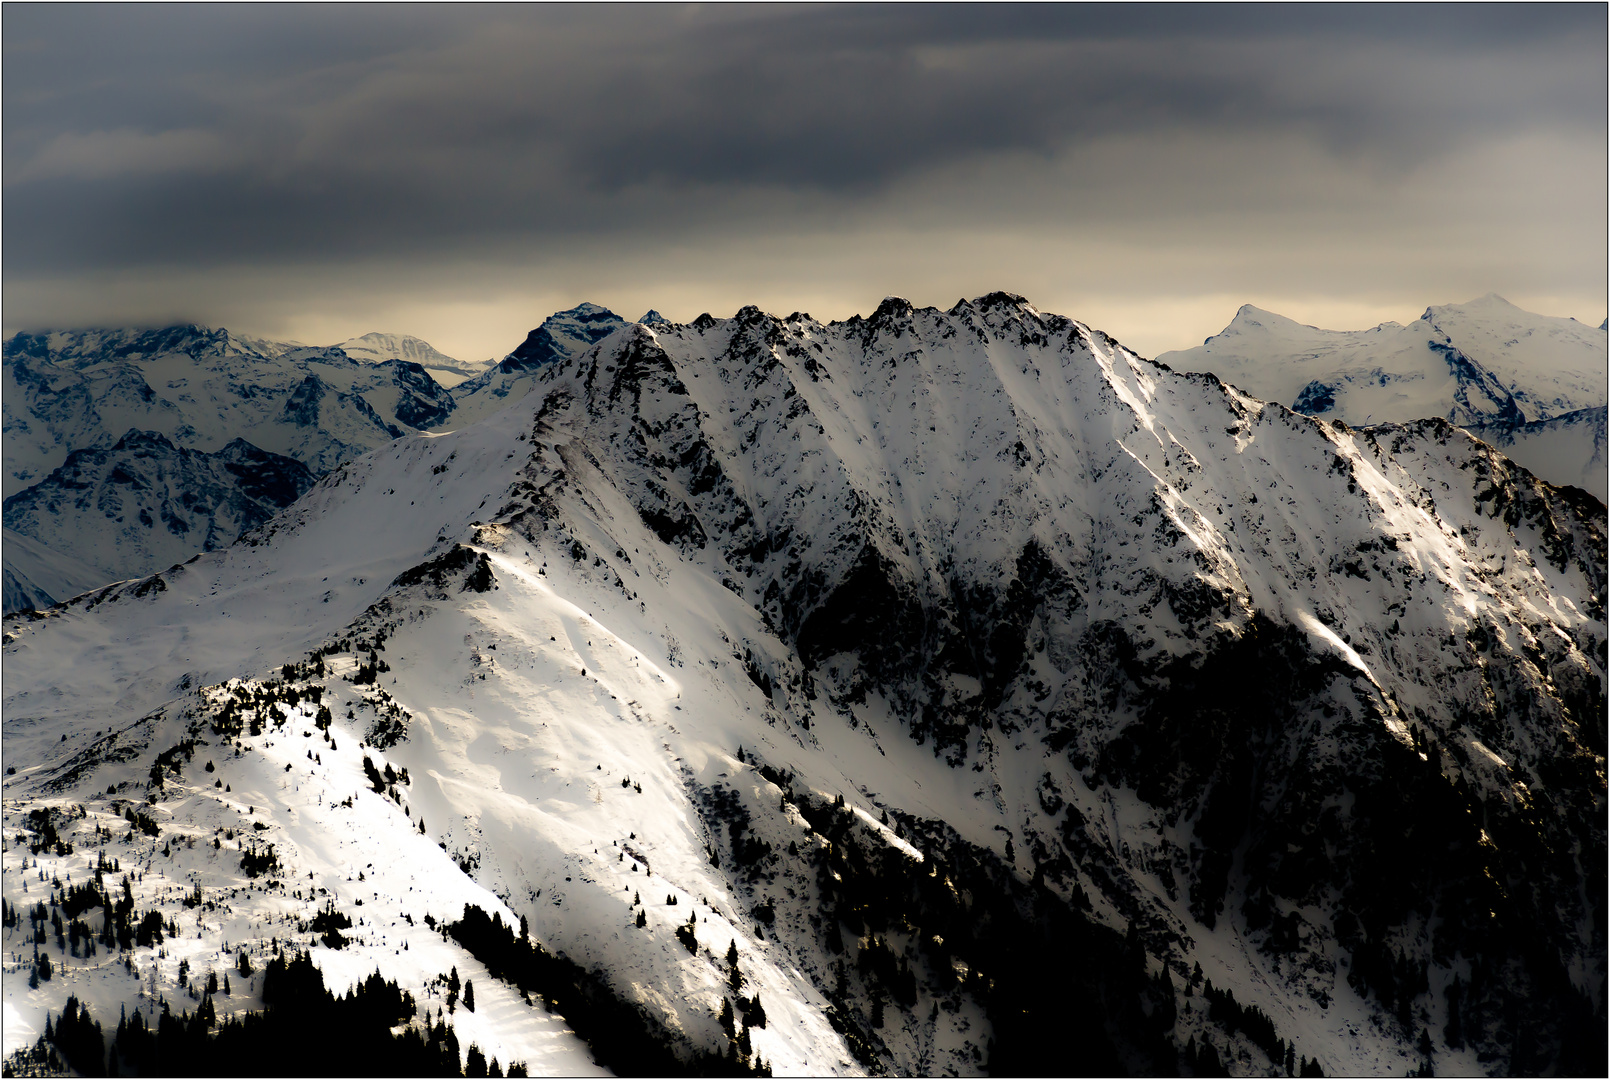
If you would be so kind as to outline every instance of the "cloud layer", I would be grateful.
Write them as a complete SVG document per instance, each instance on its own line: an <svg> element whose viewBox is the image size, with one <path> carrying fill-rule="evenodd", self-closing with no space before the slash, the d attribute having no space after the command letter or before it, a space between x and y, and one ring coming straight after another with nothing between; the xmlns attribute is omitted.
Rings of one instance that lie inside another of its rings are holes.
<svg viewBox="0 0 1610 1080"><path fill-rule="evenodd" d="M1003 286L1096 322L1092 309L1183 310L1209 296L1384 308L1400 313L1497 289L1517 300L1596 306L1553 313L1603 317L1605 214L1605 9L1593 6L1529 7L613 7L5 6L3 269L7 330L29 324L191 316L285 329L340 321L340 311L482 311L482 324L453 330L469 354L541 316L540 302L609 294L721 309L768 295L814 297L845 315L895 291L941 290L924 303ZM1184 332L1157 313L1129 333L1159 337Z"/></svg>

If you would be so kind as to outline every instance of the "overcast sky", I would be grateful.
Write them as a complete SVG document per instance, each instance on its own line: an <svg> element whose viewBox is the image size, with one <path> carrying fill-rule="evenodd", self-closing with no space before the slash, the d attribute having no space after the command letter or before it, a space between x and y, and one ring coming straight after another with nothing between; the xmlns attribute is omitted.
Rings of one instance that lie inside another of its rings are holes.
<svg viewBox="0 0 1610 1080"><path fill-rule="evenodd" d="M415 333L463 359L505 355L545 314L590 299L633 319L650 306L681 322L750 304L831 319L871 311L885 294L939 306L1001 288L1104 329L1147 356L1201 342L1247 301L1319 325L1351 329L1495 291L1532 310L1597 323L1606 316L1606 6L886 7L36 5L3 6L3 320L6 334L25 328L193 321L322 345L376 329Z"/></svg>

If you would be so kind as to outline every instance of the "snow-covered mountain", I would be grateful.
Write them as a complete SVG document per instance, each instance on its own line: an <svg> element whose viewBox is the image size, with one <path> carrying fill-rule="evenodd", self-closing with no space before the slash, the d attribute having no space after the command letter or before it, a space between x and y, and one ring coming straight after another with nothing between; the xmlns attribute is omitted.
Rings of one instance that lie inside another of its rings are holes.
<svg viewBox="0 0 1610 1080"><path fill-rule="evenodd" d="M438 385L449 389L485 371L487 364L461 361L442 353L429 343L412 335L393 333L373 332L338 343L334 347L354 359L376 364L395 359L417 363L428 372Z"/></svg>
<svg viewBox="0 0 1610 1080"><path fill-rule="evenodd" d="M375 333L326 349L245 337L191 325L154 331L126 330L15 335L4 347L6 527L47 547L6 547L7 611L14 602L52 603L104 582L149 573L170 556L178 559L234 541L215 529L235 520L236 505L258 505L255 493L229 490L229 473L220 473L188 495L165 485L122 483L111 507L57 473L78 453L94 451L97 470L115 480L141 471L123 460L125 432L148 432L161 436L172 451L222 452L233 441L300 462L317 478L341 463L408 432L470 422L519 397L539 367L591 344L623 321L597 305L586 304L550 317L496 369L459 365L417 337ZM153 548L124 527L128 521L167 520L165 499L181 499L208 518L208 528L172 530ZM458 383L481 371L454 395L433 374L446 369L459 372ZM46 566L59 555L76 567L71 574ZM76 591L51 593L40 584L47 580ZM30 506L27 517L12 506Z"/></svg>
<svg viewBox="0 0 1610 1080"><path fill-rule="evenodd" d="M1583 486L1604 501L1609 484L1604 465L1604 410L1610 374L1606 332L1569 319L1536 315L1491 294L1465 304L1433 306L1408 327L1391 321L1364 331L1325 331L1246 304L1224 330L1193 349L1162 354L1158 360L1180 370L1210 372L1260 397L1285 403L1302 413L1341 419L1354 426L1444 417L1514 451L1517 460L1553 483ZM1561 421L1538 428L1535 421Z"/></svg>
<svg viewBox="0 0 1610 1080"><path fill-rule="evenodd" d="M452 399L417 365L403 360L373 365L352 360L341 352L237 337L226 331L185 325L158 331L87 331L15 335L4 344L5 493L8 497L60 467L72 450L110 448L130 429L160 432L177 445L213 453L238 437L271 452L294 458L320 474L411 429L427 427L448 415Z"/></svg>
<svg viewBox="0 0 1610 1080"><path fill-rule="evenodd" d="M208 997L202 974L304 948L337 993L375 970L488 1056L564 1073L586 1052L619 1071L768 1067L777 1073L1178 1072L1577 1072L1604 1071L1606 546L1604 505L1541 482L1484 443L1438 418L1361 432L1252 399L1217 379L1143 361L1087 326L995 293L943 312L889 299L870 317L828 324L746 308L730 319L625 324L535 373L531 392L482 422L442 435L408 435L333 471L288 510L225 551L5 623L4 794L4 898L19 910L102 878L111 897L83 918L164 922L168 937L84 954L34 921L5 929L5 1052L26 1047L73 995L99 1019L210 1003L220 1021L263 1005L260 980ZM27 987L33 937L55 978Z"/></svg>
<svg viewBox="0 0 1610 1080"><path fill-rule="evenodd" d="M1355 426L1439 416L1460 424L1532 421L1605 405L1609 370L1605 331L1566 319L1528 313L1493 294L1464 304L1432 307L1407 327L1392 321L1364 331L1325 331L1246 304L1225 329L1196 348L1162 354L1157 360L1184 371L1210 371L1246 390L1313 415L1335 416Z"/></svg>
<svg viewBox="0 0 1610 1080"><path fill-rule="evenodd" d="M60 597L69 597L109 581L144 575L186 560L196 553L227 547L242 533L258 526L308 491L316 477L298 460L264 451L238 438L214 454L176 446L161 433L130 431L109 449L72 451L64 464L45 479L4 501L4 519L9 530L31 539L50 552L68 552L87 565L79 578L59 582ZM41 584L46 576L33 568L40 553L31 547L7 554L7 564L18 566L22 579ZM27 597L6 595L6 611L21 610Z"/></svg>
<svg viewBox="0 0 1610 1080"><path fill-rule="evenodd" d="M557 361L587 349L625 324L622 318L602 306L584 302L576 307L550 316L538 327L530 331L526 339L500 362L456 388L454 423L460 425L472 423L502 409L530 392L536 374Z"/></svg>
<svg viewBox="0 0 1610 1080"><path fill-rule="evenodd" d="M6 528L45 547L5 544L6 611L24 603L49 605L95 585L144 573L229 542L264 516L252 507L280 508L287 500L265 502L232 472L243 453L299 462L315 476L404 433L441 423L452 412L453 399L418 361L357 362L338 348L320 349L250 338L191 325L155 331L87 331L16 335L3 346L3 389ZM175 463L162 482L149 486L142 472L155 445ZM201 470L176 464L221 455L213 466ZM142 532L138 524L160 520L167 524L155 533ZM158 440L130 443L126 437L142 431ZM90 459L98 478L91 483L83 473Z"/></svg>
<svg viewBox="0 0 1610 1080"><path fill-rule="evenodd" d="M1419 319L1447 338L1449 343L1508 388L1527 422L1555 418L1581 409L1605 406L1610 372L1604 327L1595 328L1568 318L1544 316L1523 310L1493 293L1465 304L1433 306Z"/></svg>

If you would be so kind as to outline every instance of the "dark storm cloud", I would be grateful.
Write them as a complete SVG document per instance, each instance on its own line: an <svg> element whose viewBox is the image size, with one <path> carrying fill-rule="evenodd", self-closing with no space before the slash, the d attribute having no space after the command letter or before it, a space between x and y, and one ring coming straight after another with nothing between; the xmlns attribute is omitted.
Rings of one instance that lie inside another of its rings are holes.
<svg viewBox="0 0 1610 1080"><path fill-rule="evenodd" d="M4 270L10 276L151 264L190 265L504 252L540 240L637 230L654 236L702 226L739 230L749 218L828 222L916 175L1014 155L1048 161L1105 136L1167 137L1176 132L1308 138L1334 154L1403 170L1469 140L1539 130L1604 138L1605 7L1070 6L741 8L594 7L76 6L6 4L4 18ZM1016 192L1009 183L972 201L1010 218ZM1182 162L1176 197L1189 201L1189 162Z"/></svg>

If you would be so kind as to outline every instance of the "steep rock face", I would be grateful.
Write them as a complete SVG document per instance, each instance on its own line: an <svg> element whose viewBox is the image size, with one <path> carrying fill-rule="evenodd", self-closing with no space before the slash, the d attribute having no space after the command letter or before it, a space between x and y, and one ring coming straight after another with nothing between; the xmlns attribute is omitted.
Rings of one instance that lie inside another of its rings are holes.
<svg viewBox="0 0 1610 1080"><path fill-rule="evenodd" d="M751 1040L779 1071L1065 1071L1070 1038L1094 1071L1286 1072L1285 1051L1335 1072L1598 1070L1604 1003L1605 516L1602 504L1548 485L1443 420L1354 431L1134 357L1099 331L998 293L940 312L889 299L870 317L829 324L747 308L731 319L631 324L538 372L530 404L443 437L402 439L329 475L292 508L226 551L6 627L8 819L57 798L107 813L105 789L153 797L181 834L208 836L240 810L174 755L148 780L163 745L234 743L216 778L249 793L290 880L324 883L379 929L359 961L401 971L402 913L452 918L468 897L590 971L683 1057L725 1046L721 1002L758 992L773 1022ZM404 799L361 780L357 741L417 778ZM340 738L309 759L312 706L272 704L318 690ZM230 887L228 870L178 848L171 870ZM408 855L351 864L348 847ZM368 870L359 910L343 879Z"/></svg>
<svg viewBox="0 0 1610 1080"><path fill-rule="evenodd" d="M5 527L55 550L72 550L99 573L92 581L76 582L79 591L123 576L142 575L184 560L197 552L228 546L240 533L256 527L301 496L315 481L309 470L295 459L266 452L238 438L213 454L176 447L161 433L130 431L109 449L73 451L64 464L43 481L4 501ZM48 601L67 599L71 591Z"/></svg>
<svg viewBox="0 0 1610 1080"><path fill-rule="evenodd" d="M401 425L420 430L430 429L447 422L454 409L454 399L448 391L437 383L428 370L419 363L395 358L378 366L390 369L398 397L392 411Z"/></svg>
<svg viewBox="0 0 1610 1080"><path fill-rule="evenodd" d="M525 341L500 363L499 370L506 372L539 368L564 358L597 342L623 325L625 321L607 309L590 303L583 303L577 307L551 316L529 333Z"/></svg>

